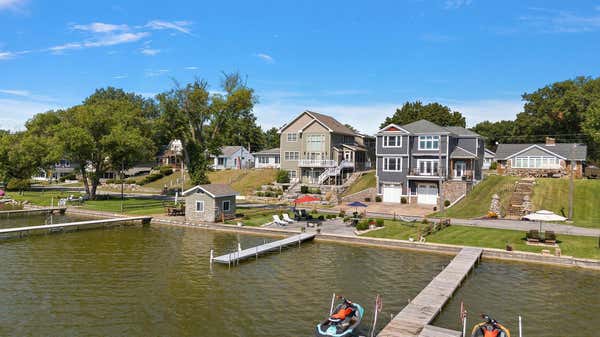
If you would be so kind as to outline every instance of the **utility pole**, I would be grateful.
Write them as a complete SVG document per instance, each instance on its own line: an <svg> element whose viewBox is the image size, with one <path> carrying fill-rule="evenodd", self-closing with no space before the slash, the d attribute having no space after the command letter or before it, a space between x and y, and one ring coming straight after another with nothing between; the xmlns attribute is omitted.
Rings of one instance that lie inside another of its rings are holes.
<svg viewBox="0 0 600 337"><path fill-rule="evenodd" d="M574 167L576 164L575 160L573 159L573 155L576 145L577 144L573 144L570 154L570 174L569 195L569 210L568 217L571 221L573 218L573 206L574 186Z"/></svg>

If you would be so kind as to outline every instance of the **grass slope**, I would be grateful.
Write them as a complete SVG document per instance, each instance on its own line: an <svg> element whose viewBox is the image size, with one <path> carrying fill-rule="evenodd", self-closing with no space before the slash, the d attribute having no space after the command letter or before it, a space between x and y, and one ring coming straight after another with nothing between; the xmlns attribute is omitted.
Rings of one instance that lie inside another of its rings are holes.
<svg viewBox="0 0 600 337"><path fill-rule="evenodd" d="M598 198L600 195L600 180L595 180L579 179L575 181L573 205L573 220L575 225L583 227L589 227L600 228L600 203ZM537 179L533 191L532 200L536 209L545 209L560 214L564 213L568 217L568 211L569 179L558 179L546 178L544 179Z"/></svg>
<svg viewBox="0 0 600 337"><path fill-rule="evenodd" d="M500 195L502 206L506 209L511 196L514 184L519 178L504 176L494 176L487 177L473 188L473 189L465 198L455 205L443 212L437 213L434 215L455 218L473 218L485 216L488 212L491 201L494 194Z"/></svg>
<svg viewBox="0 0 600 337"><path fill-rule="evenodd" d="M364 174L358 179L344 192L344 196L359 192L368 188L376 187L376 182L375 171L371 172L368 172Z"/></svg>

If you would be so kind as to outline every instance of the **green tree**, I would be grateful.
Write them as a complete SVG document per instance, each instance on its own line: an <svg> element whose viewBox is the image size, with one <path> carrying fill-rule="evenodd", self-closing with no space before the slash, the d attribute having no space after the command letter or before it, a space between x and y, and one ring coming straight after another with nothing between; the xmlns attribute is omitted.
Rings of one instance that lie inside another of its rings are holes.
<svg viewBox="0 0 600 337"><path fill-rule="evenodd" d="M407 124L419 120L424 119L442 126L460 126L465 127L466 123L465 117L459 111L453 111L448 107L438 103L430 103L425 105L419 101L407 102L399 109L397 109L393 116L387 117L380 127L382 128L389 124L393 123L399 125Z"/></svg>
<svg viewBox="0 0 600 337"><path fill-rule="evenodd" d="M211 94L208 90L208 85L206 81L197 79L183 88L176 83L175 88L167 92L157 95L159 109L161 117L161 125L168 130L168 136L172 139L181 139L184 150L184 158L193 184L209 183L207 173L211 165L210 155L218 155L221 146L233 141L239 144L251 144L255 141L242 129L251 125L254 121L252 111L256 98L252 89L248 87L238 74L225 74L221 84L224 94ZM238 133L242 135L237 138L232 135Z"/></svg>
<svg viewBox="0 0 600 337"><path fill-rule="evenodd" d="M479 134L484 137L486 149L487 148L495 152L498 143L505 143L513 140L514 134L515 134L514 127L515 122L508 120L494 122L486 121L479 123L472 128L473 131Z"/></svg>
<svg viewBox="0 0 600 337"><path fill-rule="evenodd" d="M280 133L279 135L278 130L276 127L272 127L264 133L265 135L265 148L269 149L274 148L278 148L280 145Z"/></svg>

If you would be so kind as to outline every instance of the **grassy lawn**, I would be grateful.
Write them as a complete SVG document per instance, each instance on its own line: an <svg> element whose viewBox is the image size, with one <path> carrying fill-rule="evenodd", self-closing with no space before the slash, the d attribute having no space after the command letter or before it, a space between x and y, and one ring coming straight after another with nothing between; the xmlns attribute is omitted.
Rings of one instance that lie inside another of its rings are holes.
<svg viewBox="0 0 600 337"><path fill-rule="evenodd" d="M464 226L453 225L426 237L426 241L432 243L438 243L504 249L507 243L513 246L515 250L540 253L542 249L548 248L537 246L530 246L526 244L524 231L518 231L498 229L479 228ZM557 235L560 247L563 255L585 258L589 258L600 259L600 248L598 248L598 238L562 235ZM364 236L371 237L398 239L406 240L409 236L416 239L418 228L405 223L390 221L386 221L383 229L364 234ZM549 248L551 253L555 253L553 249Z"/></svg>
<svg viewBox="0 0 600 337"><path fill-rule="evenodd" d="M279 215L280 219L282 219L282 214L287 213L293 220L293 214L289 210L283 209L277 210L269 209L271 210L259 209L238 209L238 212L244 214L244 216L242 219L238 219L226 221L227 224L237 224L237 222L242 222L246 226L250 226L257 227L273 221L273 215ZM317 218L319 216L325 216L328 214L320 213L310 213L313 217Z"/></svg>
<svg viewBox="0 0 600 337"><path fill-rule="evenodd" d="M141 186L147 188L154 189L158 191L162 191L162 190L165 185L170 188L180 187L181 176L181 172L174 172L173 174L163 177L157 180ZM184 188L187 189L191 187L191 184L189 176L186 172L185 174L185 181ZM145 177L143 176L136 178L136 181L140 181Z"/></svg>
<svg viewBox="0 0 600 337"><path fill-rule="evenodd" d="M359 192L365 189L373 187L376 187L376 181L375 172L373 171L374 172L369 172L364 174L352 184L348 190L344 192L344 196Z"/></svg>
<svg viewBox="0 0 600 337"><path fill-rule="evenodd" d="M488 176L476 186L473 189L465 198L455 205L443 212L437 213L434 215L441 217L464 218L473 218L485 216L488 212L492 197L495 193L499 195L504 209L506 209L514 187L514 183L519 179L515 177L499 176Z"/></svg>
<svg viewBox="0 0 600 337"><path fill-rule="evenodd" d="M41 206L45 206L50 207L52 204L57 207L58 200L62 198L66 198L70 195L78 196L81 195L77 192L55 191L44 192L32 191L25 191L22 195L17 192L8 192L7 197L19 201L27 201L32 204Z"/></svg>
<svg viewBox="0 0 600 337"><path fill-rule="evenodd" d="M600 195L600 180L577 179L575 183L573 206L573 218L575 226L600 228L600 202L597 200ZM558 214L564 213L568 217L568 209L569 179L556 179L546 178L544 179L537 179L533 191L532 199L536 209L544 209L552 211Z"/></svg>
<svg viewBox="0 0 600 337"><path fill-rule="evenodd" d="M274 182L276 178L276 174L277 170L273 169L248 169L244 170L225 170L210 172L208 176L211 183L219 183L230 184L232 188L243 195L251 194L254 191L260 188L260 186Z"/></svg>

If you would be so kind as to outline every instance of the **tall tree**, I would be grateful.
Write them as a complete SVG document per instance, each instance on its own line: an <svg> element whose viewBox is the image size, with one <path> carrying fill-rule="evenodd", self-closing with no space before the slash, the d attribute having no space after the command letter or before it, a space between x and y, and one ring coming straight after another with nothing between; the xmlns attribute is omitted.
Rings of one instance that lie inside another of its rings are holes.
<svg viewBox="0 0 600 337"><path fill-rule="evenodd" d="M210 168L210 155L219 155L220 147L233 139L233 134L244 134L242 129L254 120L251 112L256 101L254 91L246 85L238 73L233 74L225 74L221 84L224 94L211 94L208 90L208 85L206 81L197 79L193 82L183 87L176 84L175 88L167 92L157 95L162 124L169 131L171 139L180 139L184 148L184 158L194 184L209 183L207 173ZM252 143L248 138L242 136L236 140L243 144Z"/></svg>
<svg viewBox="0 0 600 337"><path fill-rule="evenodd" d="M279 135L278 130L276 127L272 127L265 132L265 148L269 149L273 148L277 148L280 147L280 133Z"/></svg>
<svg viewBox="0 0 600 337"><path fill-rule="evenodd" d="M472 128L473 131L479 134L484 137L485 142L485 146L490 150L495 151L498 143L505 143L514 139L515 132L514 129L515 122L508 120L494 122L486 121L479 123Z"/></svg>
<svg viewBox="0 0 600 337"><path fill-rule="evenodd" d="M465 118L459 111L453 111L448 107L438 103L430 103L425 105L419 101L407 102L399 109L397 109L393 116L387 117L380 127L382 128L391 123L401 125L410 123L422 119L424 119L442 126L460 126L465 127L466 123Z"/></svg>

